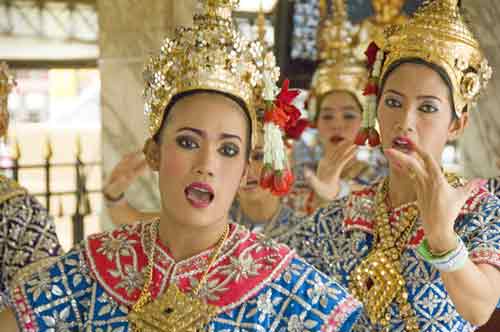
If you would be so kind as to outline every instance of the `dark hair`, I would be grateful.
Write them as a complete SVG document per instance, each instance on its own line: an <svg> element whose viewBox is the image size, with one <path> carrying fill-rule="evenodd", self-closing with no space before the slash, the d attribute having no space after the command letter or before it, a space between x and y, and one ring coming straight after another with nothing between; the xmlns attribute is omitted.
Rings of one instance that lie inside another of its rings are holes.
<svg viewBox="0 0 500 332"><path fill-rule="evenodd" d="M379 94L377 97L377 106L379 104L382 92L386 82L388 78L393 71L400 66L404 64L414 64L423 65L435 71L441 78L446 85L448 89L452 111L452 120L459 119L455 110L455 105L453 95L453 86L450 78L446 71L441 67L433 63L424 60L420 58L403 58L391 64L385 73L381 81L379 92ZM462 110L466 112L466 109Z"/></svg>
<svg viewBox="0 0 500 332"><path fill-rule="evenodd" d="M232 100L240 106L244 112L248 125L247 146L245 152L245 156L247 160L250 156L252 136L252 127L251 118L249 114L249 111L244 101L239 98L227 93L214 90L210 90L198 89L188 91L175 95L167 106L165 110L160 128L157 132L153 139L158 143L160 142L160 138L166 125L170 112L170 111L177 102L183 98L194 95L203 93L210 94L217 94L223 96Z"/></svg>
<svg viewBox="0 0 500 332"><path fill-rule="evenodd" d="M321 106L323 102L327 96L333 93L344 92L350 95L355 101L357 105L361 111L362 113L364 110L362 106L362 105L358 99L355 94L349 91L340 89L336 90L334 89L325 94L318 100L317 111L314 117L314 124L317 124L318 119L321 112Z"/></svg>

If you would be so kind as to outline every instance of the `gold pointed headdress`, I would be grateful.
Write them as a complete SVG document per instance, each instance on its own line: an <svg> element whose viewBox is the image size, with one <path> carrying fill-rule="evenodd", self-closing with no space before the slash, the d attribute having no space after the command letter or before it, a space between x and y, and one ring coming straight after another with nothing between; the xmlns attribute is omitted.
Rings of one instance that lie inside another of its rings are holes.
<svg viewBox="0 0 500 332"><path fill-rule="evenodd" d="M482 52L478 42L464 20L460 12L457 0L435 0L424 3L415 13L408 23L388 28L385 33L386 37L386 45L380 45L386 54L379 77L383 77L388 68L394 63L404 58L418 58L434 64L444 69L448 75L453 85L453 100L456 113L459 117L467 107L476 101L481 92L485 89L492 74L492 70Z"/></svg>
<svg viewBox="0 0 500 332"><path fill-rule="evenodd" d="M326 0L320 0L320 10L321 20L317 34L318 44L317 44L320 63L313 76L311 86L311 93L309 101L309 118L314 121L318 111L322 98L329 93L333 91L346 91L352 94L357 98L359 103L364 107L364 103L363 88L366 83L368 73L364 64L360 62L355 58L354 53L358 37L355 28L349 23L345 6L344 0L334 0L334 13L333 17L327 15L327 9Z"/></svg>
<svg viewBox="0 0 500 332"><path fill-rule="evenodd" d="M13 76L12 76L6 63L2 62L0 65L0 112L7 112L7 107L8 97L13 88L16 84Z"/></svg>
<svg viewBox="0 0 500 332"><path fill-rule="evenodd" d="M247 42L234 27L231 16L232 11L238 4L239 0L206 0L199 1L202 5L202 12L194 16L194 27L181 27L176 29L174 38L165 40L158 56L151 58L147 64L144 73L146 84L144 92L145 98L145 110L149 123L149 132L152 137L157 134L162 124L165 110L174 96L185 92L197 90L205 90L222 92L238 98L246 105L252 124L252 147L255 142L256 124L255 108L257 91L262 91L265 84L263 74L258 67L262 58L262 47L259 42ZM272 74L264 78L275 85L279 75ZM279 71L273 63L274 72Z"/></svg>

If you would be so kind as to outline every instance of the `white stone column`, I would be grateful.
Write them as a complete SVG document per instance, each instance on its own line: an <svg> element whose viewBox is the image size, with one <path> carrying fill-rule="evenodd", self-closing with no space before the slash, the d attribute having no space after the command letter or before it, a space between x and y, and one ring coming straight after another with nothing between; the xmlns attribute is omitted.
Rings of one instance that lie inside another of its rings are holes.
<svg viewBox="0 0 500 332"><path fill-rule="evenodd" d="M500 86L500 2L496 0L464 0L462 4L465 10L466 17L470 22L472 28L493 68L493 77L489 84L488 91L481 97L477 111L471 112L471 121L461 141L461 148L463 155L466 176L492 177L500 175L500 171L496 165L496 161L500 159L500 96L499 92Z"/></svg>
<svg viewBox="0 0 500 332"><path fill-rule="evenodd" d="M171 36L176 26L192 24L192 17L195 7L194 0L98 0L99 26L99 43L100 51L99 68L101 76L101 91L103 174L105 178L123 155L134 150L142 149L147 132L143 109L143 100L142 96L143 84L142 74L143 66L150 54L158 52L162 41L166 37ZM152 173L138 180L127 193L127 197L134 206L143 210L155 210L159 208L159 198L156 178ZM110 224L105 216L104 227L108 228Z"/></svg>

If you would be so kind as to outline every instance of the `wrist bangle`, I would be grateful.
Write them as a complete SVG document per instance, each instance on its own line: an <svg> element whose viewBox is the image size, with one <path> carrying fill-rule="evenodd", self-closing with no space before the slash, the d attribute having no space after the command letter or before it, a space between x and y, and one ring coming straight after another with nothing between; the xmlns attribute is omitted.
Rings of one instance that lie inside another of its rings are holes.
<svg viewBox="0 0 500 332"><path fill-rule="evenodd" d="M120 193L117 197L113 197L111 196L107 193L103 191L103 195L105 202L107 206L115 205L121 202L125 198L125 194L124 192Z"/></svg>
<svg viewBox="0 0 500 332"><path fill-rule="evenodd" d="M437 256L432 253L429 247L427 239L424 239L417 249L418 254L427 262L431 264L440 271L445 272L452 272L461 269L465 264L468 258L468 252L466 247L464 243L461 238L457 234L457 240L458 244L456 248L450 251L442 256Z"/></svg>

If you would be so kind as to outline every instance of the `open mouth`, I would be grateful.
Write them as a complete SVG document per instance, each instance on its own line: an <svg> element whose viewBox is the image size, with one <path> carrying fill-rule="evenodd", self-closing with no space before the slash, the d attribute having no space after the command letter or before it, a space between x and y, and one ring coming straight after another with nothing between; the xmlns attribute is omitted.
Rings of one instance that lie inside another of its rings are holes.
<svg viewBox="0 0 500 332"><path fill-rule="evenodd" d="M193 183L185 188L185 194L186 198L191 205L196 208L205 208L209 206L212 202L215 196L214 191L210 185L203 183Z"/></svg>
<svg viewBox="0 0 500 332"><path fill-rule="evenodd" d="M339 136L333 136L330 138L330 142L334 144L337 144L343 141L344 139L343 137Z"/></svg>
<svg viewBox="0 0 500 332"><path fill-rule="evenodd" d="M258 187L259 185L259 181L256 179L249 179L246 183L244 187L243 186L243 190L252 190Z"/></svg>
<svg viewBox="0 0 500 332"><path fill-rule="evenodd" d="M399 136L394 139L392 143L392 147L402 152L407 154L412 152L414 149L414 144L409 138L401 136Z"/></svg>

